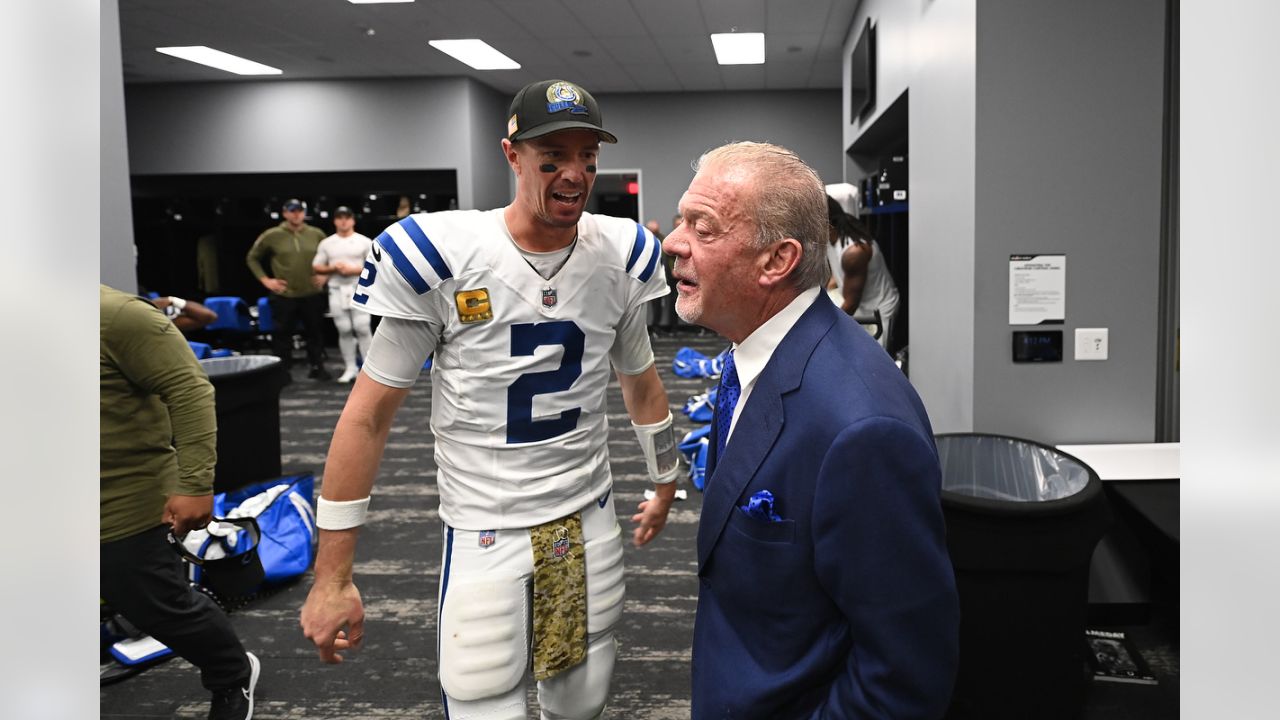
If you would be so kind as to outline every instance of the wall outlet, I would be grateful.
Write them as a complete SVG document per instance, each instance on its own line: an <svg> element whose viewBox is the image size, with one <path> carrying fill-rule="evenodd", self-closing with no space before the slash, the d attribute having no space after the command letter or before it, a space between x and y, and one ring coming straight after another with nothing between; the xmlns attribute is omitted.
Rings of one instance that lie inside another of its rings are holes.
<svg viewBox="0 0 1280 720"><path fill-rule="evenodd" d="M1108 360L1108 328L1076 328L1075 333L1075 360Z"/></svg>

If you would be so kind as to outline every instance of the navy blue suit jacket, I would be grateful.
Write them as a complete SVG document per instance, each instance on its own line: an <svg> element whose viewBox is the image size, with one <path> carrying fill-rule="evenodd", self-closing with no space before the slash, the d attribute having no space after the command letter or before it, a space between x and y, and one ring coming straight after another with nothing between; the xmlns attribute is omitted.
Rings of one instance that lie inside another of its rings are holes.
<svg viewBox="0 0 1280 720"><path fill-rule="evenodd" d="M722 457L716 457L713 437L697 542L700 584L692 657L692 718L778 719L783 718L937 718L947 709L957 667L959 610L940 506L940 470L930 423L917 394L882 348L821 292L773 354L753 388ZM781 522L756 519L739 509L756 491L771 490Z"/></svg>

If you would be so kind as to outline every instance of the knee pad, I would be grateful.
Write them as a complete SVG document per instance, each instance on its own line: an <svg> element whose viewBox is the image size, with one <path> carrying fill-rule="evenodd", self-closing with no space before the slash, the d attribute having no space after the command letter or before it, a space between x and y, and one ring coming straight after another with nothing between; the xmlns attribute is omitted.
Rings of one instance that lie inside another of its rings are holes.
<svg viewBox="0 0 1280 720"><path fill-rule="evenodd" d="M342 335L350 334L353 329L353 324L349 314L351 311L345 308L335 309L331 307L330 313L336 329Z"/></svg>
<svg viewBox="0 0 1280 720"><path fill-rule="evenodd" d="M612 629L621 616L625 587L621 528L615 523L611 531L584 544L587 588L587 631L590 636Z"/></svg>
<svg viewBox="0 0 1280 720"><path fill-rule="evenodd" d="M583 662L571 669L539 684L538 696L542 720L588 720L601 717L607 701L616 655L616 642L612 631L591 640Z"/></svg>
<svg viewBox="0 0 1280 720"><path fill-rule="evenodd" d="M449 698L464 701L480 700L505 693L521 683L526 671L529 648L527 620L529 614L526 583L517 575L512 575L482 580L459 579L449 584L441 613L438 633L440 640L439 677L442 688Z"/></svg>

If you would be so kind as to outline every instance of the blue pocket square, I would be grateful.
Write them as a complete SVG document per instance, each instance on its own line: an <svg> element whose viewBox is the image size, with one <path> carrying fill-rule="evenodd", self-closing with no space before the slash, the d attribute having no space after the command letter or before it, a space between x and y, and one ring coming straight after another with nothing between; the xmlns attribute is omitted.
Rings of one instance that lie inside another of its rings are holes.
<svg viewBox="0 0 1280 720"><path fill-rule="evenodd" d="M753 494L744 505L739 506L739 509L749 517L768 522L783 522L783 518L774 512L775 508L775 498L769 490L762 490Z"/></svg>

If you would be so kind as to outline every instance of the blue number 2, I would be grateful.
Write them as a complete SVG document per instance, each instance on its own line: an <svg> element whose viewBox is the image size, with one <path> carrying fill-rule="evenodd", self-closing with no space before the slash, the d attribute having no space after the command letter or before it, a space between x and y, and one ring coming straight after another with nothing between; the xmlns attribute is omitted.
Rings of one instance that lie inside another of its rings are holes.
<svg viewBox="0 0 1280 720"><path fill-rule="evenodd" d="M521 374L508 388L507 439L508 444L544 441L569 432L576 428L582 410L579 406L562 412L558 416L533 421L532 412L533 396L568 390L581 374L585 335L577 325L570 321L551 322L518 324L511 326L511 355L516 356L533 355L536 348L545 345L562 345L564 350L560 366L554 370Z"/></svg>
<svg viewBox="0 0 1280 720"><path fill-rule="evenodd" d="M363 304L367 303L369 296L358 288L366 288L372 285L376 277L377 272L375 266L370 262L366 260L363 267L363 271L358 281L358 287L353 296L353 300L358 303Z"/></svg>

